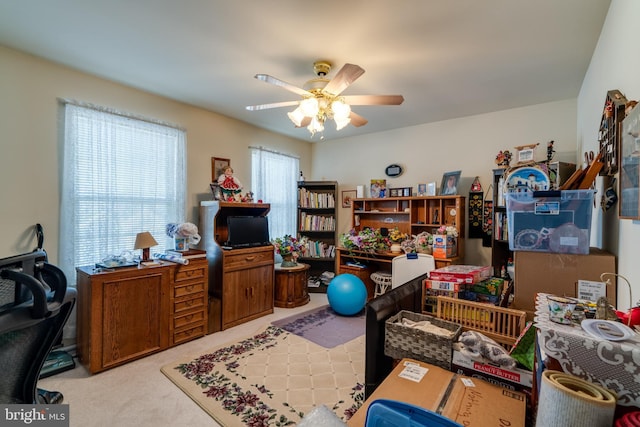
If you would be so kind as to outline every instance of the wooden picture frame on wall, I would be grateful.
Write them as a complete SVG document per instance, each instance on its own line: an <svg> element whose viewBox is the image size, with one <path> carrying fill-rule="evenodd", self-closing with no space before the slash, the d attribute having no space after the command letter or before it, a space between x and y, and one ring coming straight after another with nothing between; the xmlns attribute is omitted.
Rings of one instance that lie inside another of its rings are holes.
<svg viewBox="0 0 640 427"><path fill-rule="evenodd" d="M352 201L355 197L356 199L357 191L355 190L343 190L342 193L342 207L345 208L350 208L352 205Z"/></svg>
<svg viewBox="0 0 640 427"><path fill-rule="evenodd" d="M225 168L230 166L230 159L215 157L211 157L212 173L212 182L217 182L220 175L224 174Z"/></svg>

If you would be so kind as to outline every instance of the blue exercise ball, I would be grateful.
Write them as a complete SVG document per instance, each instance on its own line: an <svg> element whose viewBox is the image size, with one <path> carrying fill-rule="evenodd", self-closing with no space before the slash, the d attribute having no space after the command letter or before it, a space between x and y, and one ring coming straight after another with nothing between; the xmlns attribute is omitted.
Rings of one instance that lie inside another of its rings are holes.
<svg viewBox="0 0 640 427"><path fill-rule="evenodd" d="M334 277L329 284L327 290L327 297L331 308L339 314L347 316L353 315L359 313L363 308L367 299L367 290L365 285L362 280L353 274L345 273Z"/></svg>

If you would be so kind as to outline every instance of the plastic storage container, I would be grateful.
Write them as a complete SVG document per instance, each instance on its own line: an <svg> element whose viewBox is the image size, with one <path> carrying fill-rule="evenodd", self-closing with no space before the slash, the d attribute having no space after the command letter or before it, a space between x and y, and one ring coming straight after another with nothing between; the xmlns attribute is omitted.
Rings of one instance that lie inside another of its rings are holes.
<svg viewBox="0 0 640 427"><path fill-rule="evenodd" d="M590 234L594 192L590 190L566 190L561 191L510 193L506 195L509 248L514 251L531 251L576 254L589 254Z"/></svg>

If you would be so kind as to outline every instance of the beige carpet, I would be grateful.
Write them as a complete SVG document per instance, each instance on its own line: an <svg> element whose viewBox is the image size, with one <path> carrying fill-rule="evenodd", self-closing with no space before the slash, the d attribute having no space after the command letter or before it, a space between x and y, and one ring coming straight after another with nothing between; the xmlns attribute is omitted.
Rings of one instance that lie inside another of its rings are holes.
<svg viewBox="0 0 640 427"><path fill-rule="evenodd" d="M254 427L272 425L293 425L300 421L304 415L316 406L323 404L333 411L343 420L348 420L362 403L364 396L364 335L344 344L328 349L274 326L269 326L258 333L241 341L215 348L204 354L186 357L162 367L161 371L219 423L226 426L250 425Z"/></svg>

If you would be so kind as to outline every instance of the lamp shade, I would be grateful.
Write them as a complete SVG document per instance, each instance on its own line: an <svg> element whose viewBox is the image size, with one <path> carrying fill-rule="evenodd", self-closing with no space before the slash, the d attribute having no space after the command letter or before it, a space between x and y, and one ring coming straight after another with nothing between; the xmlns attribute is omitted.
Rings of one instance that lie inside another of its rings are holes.
<svg viewBox="0 0 640 427"><path fill-rule="evenodd" d="M142 249L142 261L149 261L149 248L158 244L152 235L147 231L145 232L137 233L134 249Z"/></svg>
<svg viewBox="0 0 640 427"><path fill-rule="evenodd" d="M135 242L134 249L143 249L158 245L157 241L154 238L148 231L146 231L137 234Z"/></svg>

